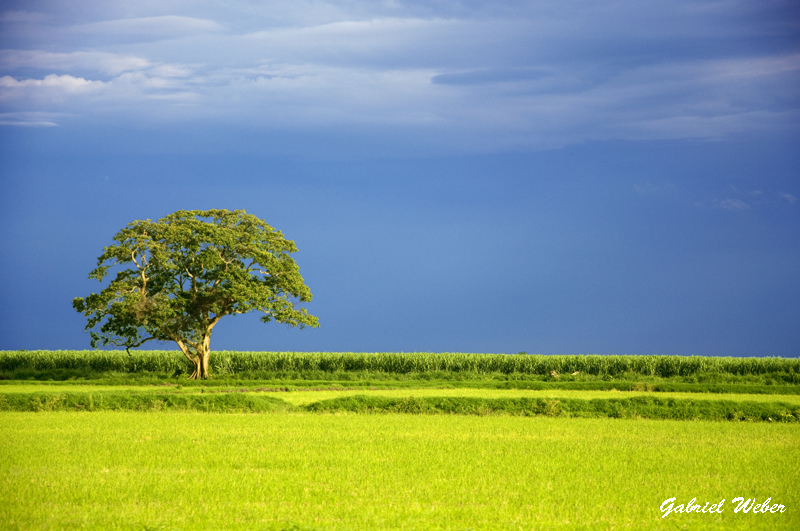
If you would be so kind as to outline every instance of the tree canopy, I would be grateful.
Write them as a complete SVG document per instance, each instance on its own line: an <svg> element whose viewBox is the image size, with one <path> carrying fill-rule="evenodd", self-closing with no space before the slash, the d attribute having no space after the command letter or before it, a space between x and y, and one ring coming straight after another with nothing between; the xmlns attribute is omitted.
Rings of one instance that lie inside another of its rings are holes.
<svg viewBox="0 0 800 531"><path fill-rule="evenodd" d="M73 299L73 307L87 317L86 330L90 330L92 347L114 345L129 349L151 341L174 341L194 367L191 379L207 378L209 374L210 337L214 327L223 316L257 311L263 313L262 322L276 321L295 327L318 327L318 319L297 304L311 300L312 296L290 254L298 250L293 241L285 239L282 233L244 210L225 210L189 211L181 210L156 221L138 220L129 224L114 236L115 244L105 248L88 277L102 282L113 268L117 275L101 293Z"/></svg>

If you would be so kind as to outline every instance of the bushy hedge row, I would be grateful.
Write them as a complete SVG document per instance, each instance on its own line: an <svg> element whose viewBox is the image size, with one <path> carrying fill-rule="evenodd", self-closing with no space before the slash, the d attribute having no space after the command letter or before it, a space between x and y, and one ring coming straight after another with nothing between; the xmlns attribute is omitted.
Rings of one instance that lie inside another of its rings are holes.
<svg viewBox="0 0 800 531"><path fill-rule="evenodd" d="M773 403L745 401L674 399L644 396L618 399L573 399L521 398L496 399L463 397L419 397L399 398L360 395L325 400L305 406L306 410L321 412L440 414L484 415L493 414L506 414L528 416L611 418L641 418L667 420L753 421L774 422L800 422L800 408L795 405L777 402Z"/></svg>
<svg viewBox="0 0 800 531"><path fill-rule="evenodd" d="M679 399L644 396L615 399L525 398L419 397L401 398L359 395L329 399L298 407L274 397L247 393L213 393L101 392L93 393L68 392L64 393L16 393L0 394L0 411L140 411L191 410L211 412L271 412L301 410L319 412L434 414L483 415L504 414L528 416L613 418L637 418L683 420L798 422L800 418L800 407L787 403L773 402Z"/></svg>
<svg viewBox="0 0 800 531"><path fill-rule="evenodd" d="M570 374L577 371L583 374L603 376L639 375L661 377L689 376L706 373L715 374L754 375L780 373L789 374L800 374L800 358L750 358L683 356L587 355L524 355L445 353L398 353L248 352L218 351L212 352L210 361L212 374L220 375L259 371L276 372L366 372L402 374L439 372L489 374L548 374L552 371L561 374ZM72 351L41 351L0 351L0 371L74 369L98 372L116 372L129 373L144 372L170 373L185 371L188 363L179 351L132 351L130 355L120 350Z"/></svg>
<svg viewBox="0 0 800 531"><path fill-rule="evenodd" d="M140 393L123 391L115 392L83 393L79 392L55 393L16 393L0 394L0 411L21 411L32 412L55 411L140 411L189 410L211 412L271 412L293 410L293 406L278 398L255 394L229 393L200 394L156 393L148 392Z"/></svg>

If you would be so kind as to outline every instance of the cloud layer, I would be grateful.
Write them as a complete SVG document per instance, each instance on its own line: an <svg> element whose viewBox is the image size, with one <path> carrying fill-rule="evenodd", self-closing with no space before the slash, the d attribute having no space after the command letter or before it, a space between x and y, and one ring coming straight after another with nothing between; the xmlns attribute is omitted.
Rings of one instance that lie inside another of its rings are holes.
<svg viewBox="0 0 800 531"><path fill-rule="evenodd" d="M792 18L798 11L790 1L756 5L734 1L673 1L655 6L625 0L612 3L580 1L527 3L505 2L271 2L265 5L241 1L222 9L212 2L137 2L134 8L123 2L75 2L69 11L58 2L42 1L13 5L0 15L3 36L0 57L0 112L35 117L29 125L67 124L72 117L120 120L141 125L163 122L229 124L275 131L332 128L432 139L443 149L486 150L545 148L592 140L676 138L720 138L730 134L797 131L800 117L800 45Z"/></svg>

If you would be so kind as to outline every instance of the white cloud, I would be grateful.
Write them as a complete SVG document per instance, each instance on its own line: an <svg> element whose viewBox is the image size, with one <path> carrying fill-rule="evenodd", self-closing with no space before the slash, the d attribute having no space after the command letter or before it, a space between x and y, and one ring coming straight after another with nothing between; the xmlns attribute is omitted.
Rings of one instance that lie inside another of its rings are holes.
<svg viewBox="0 0 800 531"><path fill-rule="evenodd" d="M738 199L725 199L723 200L715 200L714 203L715 207L721 208L733 211L738 211L751 209L749 205L743 201Z"/></svg>
<svg viewBox="0 0 800 531"><path fill-rule="evenodd" d="M125 112L124 101L130 102L133 120L145 120L157 112L159 121L170 118L169 110L162 104L171 100L184 104L188 96L197 107L193 119L219 117L230 122L258 126L299 128L332 125L370 124L385 128L396 126L432 127L445 142L462 143L470 149L504 149L510 146L553 147L579 141L608 138L719 138L732 133L774 127L782 122L787 128L798 122L797 111L775 107L768 94L744 80L735 91L727 86L729 82L696 75L714 68L713 62L632 69L609 79L591 80L590 72L572 67L549 67L533 76L500 76L499 82L443 84L432 82L442 71L434 68L388 68L375 65L265 62L246 68L156 62L139 56L65 54L64 66L102 69L113 77L98 82L80 76L50 74L41 79L18 79L7 75L0 82L2 89L61 88L64 93L85 94L91 89L105 87L96 97L118 99L113 112ZM59 60L58 54L5 55L44 68ZM152 109L143 101L155 98L163 102ZM43 110L17 106L14 110ZM758 81L762 78L752 75L745 79ZM48 110L76 111L68 107ZM177 111L175 120L185 115ZM720 92L730 93L719 99Z"/></svg>
<svg viewBox="0 0 800 531"><path fill-rule="evenodd" d="M45 121L28 121L8 120L0 118L0 125L9 126L39 127L47 127L58 126L57 122Z"/></svg>
<svg viewBox="0 0 800 531"><path fill-rule="evenodd" d="M780 193L781 196L790 204L792 204L796 202L798 198L795 196L791 194L787 193Z"/></svg>
<svg viewBox="0 0 800 531"><path fill-rule="evenodd" d="M705 69L707 78L713 78L729 80L767 76L792 72L800 70L800 54L791 54L753 58L730 59L717 61L709 68Z"/></svg>
<svg viewBox="0 0 800 531"><path fill-rule="evenodd" d="M282 56L300 54L307 60L322 59L350 62L369 56L383 57L384 64L388 58L383 55L389 52L427 45L434 38L449 30L471 26L468 22L462 21L431 19L407 19L390 18L384 19L339 21L316 26L279 28L250 33L241 37L252 45L259 45L276 51ZM435 54L437 50L429 50Z"/></svg>
<svg viewBox="0 0 800 531"><path fill-rule="evenodd" d="M148 70L148 74L155 77L172 78L185 78L189 77L193 74L193 70L186 66L171 64L162 64L154 66Z"/></svg>
<svg viewBox="0 0 800 531"><path fill-rule="evenodd" d="M0 88L19 89L39 88L37 87L58 89L70 93L81 93L97 89L103 87L103 82L88 80L68 75L61 75L51 74L41 79L24 79L18 80L10 76L3 76L0 80Z"/></svg>
<svg viewBox="0 0 800 531"><path fill-rule="evenodd" d="M26 114L44 113L65 116L79 110L76 114L83 114L86 109L81 107L81 102L85 104L103 93L107 85L101 81L90 80L69 75L61 75L51 74L41 79L19 79L9 76L0 77L0 105L7 109L15 109L9 113ZM47 122L58 123L53 120L23 120L24 124L41 125L51 125ZM66 107L72 110L65 111Z"/></svg>
<svg viewBox="0 0 800 531"><path fill-rule="evenodd" d="M0 68L7 70L21 68L31 68L54 71L63 71L86 70L102 72L108 74L115 75L128 71L136 71L152 67L152 63L146 59L141 57L104 52L84 52L56 53L37 50L0 50Z"/></svg>
<svg viewBox="0 0 800 531"><path fill-rule="evenodd" d="M13 112L11 113L0 113L0 125L31 127L52 127L58 125L58 120L65 115L57 113L35 112Z"/></svg>
<svg viewBox="0 0 800 531"><path fill-rule="evenodd" d="M469 150L519 149L553 147L595 139L715 139L738 133L797 130L800 125L800 51L767 51L727 46L729 40L767 30L741 15L721 30L718 17L744 9L734 2L696 4L683 0L658 7L626 1L602 4L587 1L545 2L522 6L513 2L478 3L468 2L337 3L308 0L250 3L179 2L168 9L158 2L124 3L77 0L76 15L5 14L4 27L29 36L5 40L21 49L0 51L2 110L84 113L92 100L104 103L92 108L92 116L145 123L188 119L269 128L359 127L363 125ZM43 98L43 90L59 91L60 97Z"/></svg>
<svg viewBox="0 0 800 531"><path fill-rule="evenodd" d="M113 36L133 36L165 39L200 33L218 32L224 30L224 26L212 20L183 16L168 15L164 16L129 18L96 22L73 26L69 29L74 33Z"/></svg>
<svg viewBox="0 0 800 531"><path fill-rule="evenodd" d="M109 86L113 89L118 89L125 86L125 93L129 97L135 94L130 90L140 90L144 93L149 89L165 89L184 90L184 84L182 80L169 76L154 76L147 72L129 72L120 75L109 82Z"/></svg>

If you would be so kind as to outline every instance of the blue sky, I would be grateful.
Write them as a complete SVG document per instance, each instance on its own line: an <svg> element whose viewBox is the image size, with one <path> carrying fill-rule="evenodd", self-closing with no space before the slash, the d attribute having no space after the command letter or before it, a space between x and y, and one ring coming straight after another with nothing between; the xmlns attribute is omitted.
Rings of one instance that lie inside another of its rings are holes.
<svg viewBox="0 0 800 531"><path fill-rule="evenodd" d="M314 296L307 309L320 318L321 328L301 330L259 323L256 316L227 317L215 329L211 348L247 350L422 351L779 356L800 356L800 7L793 1L466 1L136 1L34 1L0 1L0 224L0 349L81 349L90 346L82 317L71 308L71 299L101 288L85 277L112 236L132 219L155 219L180 209L243 208L283 231L300 249L295 257Z"/></svg>

